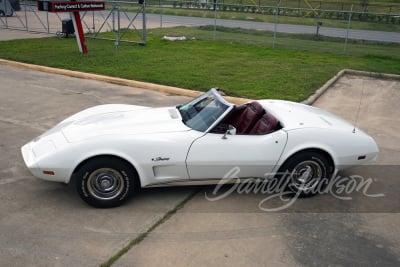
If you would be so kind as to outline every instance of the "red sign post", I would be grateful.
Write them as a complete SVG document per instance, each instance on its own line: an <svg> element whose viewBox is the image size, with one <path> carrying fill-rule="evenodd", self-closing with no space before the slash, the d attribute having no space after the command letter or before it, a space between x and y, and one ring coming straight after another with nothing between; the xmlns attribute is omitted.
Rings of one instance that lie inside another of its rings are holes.
<svg viewBox="0 0 400 267"><path fill-rule="evenodd" d="M82 25L81 19L79 13L81 11L96 11L105 9L105 2L99 1L85 1L79 2L75 0L71 0L70 2L45 1L38 1L37 3L39 11L58 12L72 12L73 14L72 19L75 31L78 33L76 37L79 49L81 53L87 53L88 51L85 41L85 38Z"/></svg>

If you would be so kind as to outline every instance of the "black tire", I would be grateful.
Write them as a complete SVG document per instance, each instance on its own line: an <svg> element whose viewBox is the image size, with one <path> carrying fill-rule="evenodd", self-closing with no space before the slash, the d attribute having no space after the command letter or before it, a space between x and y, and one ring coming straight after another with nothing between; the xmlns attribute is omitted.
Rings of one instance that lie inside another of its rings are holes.
<svg viewBox="0 0 400 267"><path fill-rule="evenodd" d="M5 12L2 10L0 10L0 17L4 17L5 16Z"/></svg>
<svg viewBox="0 0 400 267"><path fill-rule="evenodd" d="M98 157L90 160L80 167L76 174L76 189L81 198L91 206L99 208L110 208L119 206L125 202L131 197L138 186L138 177L136 171L129 164L122 160L110 157Z"/></svg>
<svg viewBox="0 0 400 267"><path fill-rule="evenodd" d="M277 172L281 179L286 179L287 190L289 190L300 197L308 197L320 193L328 183L332 176L333 172L333 167L329 160L322 152L316 151L305 151L294 155L287 160Z"/></svg>

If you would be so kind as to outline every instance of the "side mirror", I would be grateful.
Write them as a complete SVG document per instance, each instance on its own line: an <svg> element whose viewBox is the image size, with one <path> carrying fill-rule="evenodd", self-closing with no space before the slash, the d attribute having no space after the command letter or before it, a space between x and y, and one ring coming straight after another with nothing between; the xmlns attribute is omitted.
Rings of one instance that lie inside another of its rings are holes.
<svg viewBox="0 0 400 267"><path fill-rule="evenodd" d="M222 139L227 139L227 135L236 135L236 128L234 126L230 125L229 126L229 127L222 137Z"/></svg>

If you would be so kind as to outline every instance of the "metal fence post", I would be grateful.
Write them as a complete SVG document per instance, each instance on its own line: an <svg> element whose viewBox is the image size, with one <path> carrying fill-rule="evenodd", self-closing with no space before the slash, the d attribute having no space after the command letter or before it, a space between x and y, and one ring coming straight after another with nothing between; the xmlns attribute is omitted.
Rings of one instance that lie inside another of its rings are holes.
<svg viewBox="0 0 400 267"><path fill-rule="evenodd" d="M347 47L348 41L349 32L351 23L351 20L353 8L353 4L352 3L351 8L349 15L347 28L345 42L344 47L344 49L343 53L346 54Z"/></svg>
<svg viewBox="0 0 400 267"><path fill-rule="evenodd" d="M162 0L159 1L160 9L160 34L162 37L163 33L163 27L162 29L163 25L163 4Z"/></svg>
<svg viewBox="0 0 400 267"><path fill-rule="evenodd" d="M217 10L216 5L217 7L218 0L214 0L214 24L213 39L214 40L216 39L217 23Z"/></svg>
<svg viewBox="0 0 400 267"><path fill-rule="evenodd" d="M92 30L94 34L96 32L95 19L95 15L93 11L92 13L92 27L93 25Z"/></svg>
<svg viewBox="0 0 400 267"><path fill-rule="evenodd" d="M115 4L113 1L112 6L112 31L115 32L115 12L114 14L115 10Z"/></svg>
<svg viewBox="0 0 400 267"><path fill-rule="evenodd" d="M274 30L273 45L272 47L275 48L276 37L277 33L277 28L279 13L280 3L281 5L281 0L279 0L278 5L277 3L275 18Z"/></svg>
<svg viewBox="0 0 400 267"><path fill-rule="evenodd" d="M142 9L142 17L143 15L142 23L143 27L142 25L142 39L143 45L145 45L147 40L146 41L147 37L146 32L147 32L146 25L147 24L146 19L146 0L143 0Z"/></svg>
<svg viewBox="0 0 400 267"><path fill-rule="evenodd" d="M50 34L50 29L49 18L49 14L50 13L46 12L46 17L47 29L47 33Z"/></svg>
<svg viewBox="0 0 400 267"><path fill-rule="evenodd" d="M26 31L29 31L28 25L27 10L27 6L28 6L25 0L24 4L24 8L25 22L25 27Z"/></svg>
<svg viewBox="0 0 400 267"><path fill-rule="evenodd" d="M120 6L118 6L117 9L117 24L118 28L117 26L118 31L117 29L118 35L118 42L120 39L121 33L120 18L121 20L120 11Z"/></svg>

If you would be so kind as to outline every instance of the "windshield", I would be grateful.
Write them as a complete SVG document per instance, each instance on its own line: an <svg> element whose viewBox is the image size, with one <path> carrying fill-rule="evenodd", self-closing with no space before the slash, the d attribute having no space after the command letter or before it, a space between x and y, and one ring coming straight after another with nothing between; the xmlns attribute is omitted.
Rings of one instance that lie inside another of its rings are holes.
<svg viewBox="0 0 400 267"><path fill-rule="evenodd" d="M233 105L225 101L219 94L216 89L211 89L210 91L198 97L186 104L177 107L182 117L183 122L189 127L195 130L204 132L212 126L216 122L220 119L223 114L229 110Z"/></svg>

